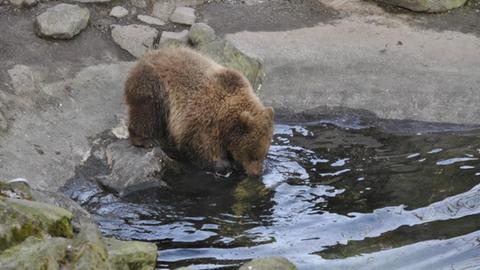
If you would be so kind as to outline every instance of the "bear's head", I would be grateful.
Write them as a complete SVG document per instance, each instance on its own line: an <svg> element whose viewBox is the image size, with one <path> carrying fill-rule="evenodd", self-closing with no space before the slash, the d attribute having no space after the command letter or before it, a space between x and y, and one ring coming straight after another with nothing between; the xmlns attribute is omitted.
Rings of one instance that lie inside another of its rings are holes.
<svg viewBox="0 0 480 270"><path fill-rule="evenodd" d="M263 171L263 164L270 146L273 134L273 119L274 117L273 108L269 107L256 113L245 111L240 114L238 119L238 123L241 130L237 137L229 148L230 153L234 160L241 164L246 173L251 176L260 176Z"/></svg>

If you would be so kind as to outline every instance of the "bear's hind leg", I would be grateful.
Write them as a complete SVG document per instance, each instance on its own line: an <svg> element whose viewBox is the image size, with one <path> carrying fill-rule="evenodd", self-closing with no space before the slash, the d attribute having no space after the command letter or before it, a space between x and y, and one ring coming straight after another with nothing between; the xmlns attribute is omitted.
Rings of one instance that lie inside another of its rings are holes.
<svg viewBox="0 0 480 270"><path fill-rule="evenodd" d="M168 110L166 104L166 93L162 82L152 67L145 64L135 66L131 72L125 84L125 100L128 106L129 122L128 127L131 144L142 147L152 147L159 144L159 140L165 139L166 125L166 119L168 119Z"/></svg>

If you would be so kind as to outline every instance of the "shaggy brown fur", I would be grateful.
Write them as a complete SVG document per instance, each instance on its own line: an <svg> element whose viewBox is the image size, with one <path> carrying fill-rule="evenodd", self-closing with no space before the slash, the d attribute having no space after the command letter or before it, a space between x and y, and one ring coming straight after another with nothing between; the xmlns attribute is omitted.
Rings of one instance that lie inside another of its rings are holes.
<svg viewBox="0 0 480 270"><path fill-rule="evenodd" d="M247 79L237 71L223 67L209 59L189 49L184 48L176 49L166 48L148 53L140 59L130 73L125 86L125 98L129 111L129 131L132 144L139 146L149 147L158 139L162 145L168 144L173 145L179 152L187 154L191 160L206 168L213 168L220 171L229 167L228 156L240 163L249 175L260 175L263 169L263 163L272 139L273 125L273 109L264 107L253 91Z"/></svg>

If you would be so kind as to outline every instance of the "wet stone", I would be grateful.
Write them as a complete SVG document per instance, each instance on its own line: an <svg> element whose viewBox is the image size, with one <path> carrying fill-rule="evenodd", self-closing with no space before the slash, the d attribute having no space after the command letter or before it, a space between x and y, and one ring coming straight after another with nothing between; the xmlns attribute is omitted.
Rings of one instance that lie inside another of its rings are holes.
<svg viewBox="0 0 480 270"><path fill-rule="evenodd" d="M269 257L265 258L255 259L245 264L241 267L240 266L239 270L273 270L271 269L280 270L297 270L296 266L289 261L285 258L281 257Z"/></svg>
<svg viewBox="0 0 480 270"><path fill-rule="evenodd" d="M110 263L115 270L147 270L154 269L156 264L157 251L157 247L155 244L151 243L136 241L123 241L112 238L103 238L104 243L105 242L108 254L108 259Z"/></svg>

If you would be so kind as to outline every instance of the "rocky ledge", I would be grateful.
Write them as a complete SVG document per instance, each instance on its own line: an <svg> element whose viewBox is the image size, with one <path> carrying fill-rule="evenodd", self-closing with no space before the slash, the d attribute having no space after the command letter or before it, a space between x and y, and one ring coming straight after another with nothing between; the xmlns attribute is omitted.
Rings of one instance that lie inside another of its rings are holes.
<svg viewBox="0 0 480 270"><path fill-rule="evenodd" d="M97 227L90 217L90 215L77 204L61 194L44 192L31 189L26 181L21 178L10 182L0 182L0 264L4 270L39 269L118 269L141 270L154 269L156 263L157 249L155 244L132 241L123 241L101 237ZM67 209L54 205L56 204L65 205Z"/></svg>

